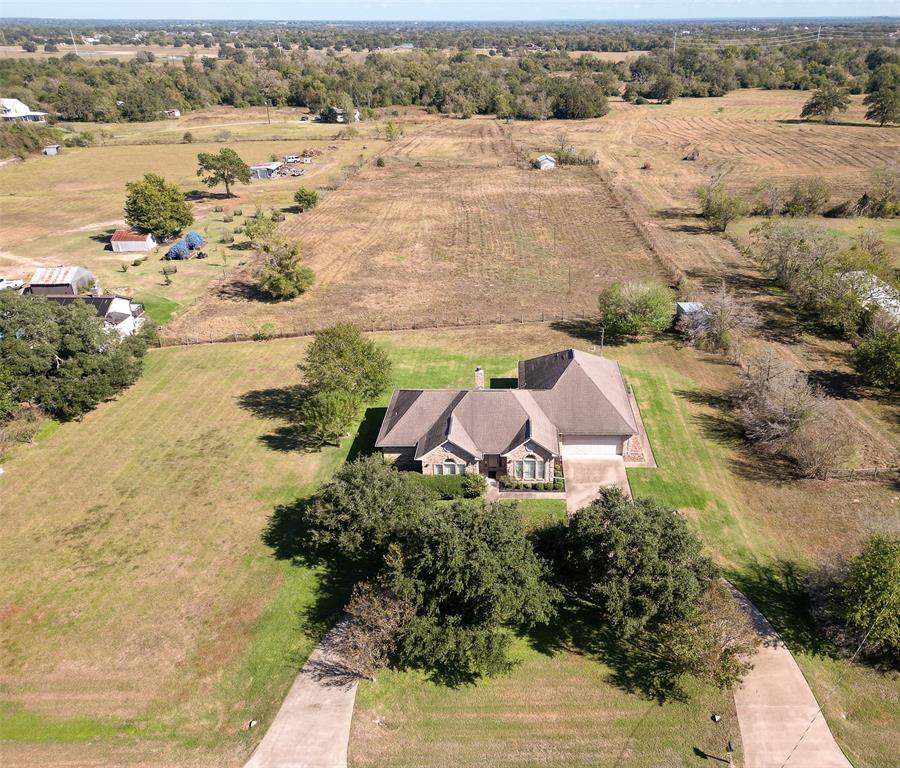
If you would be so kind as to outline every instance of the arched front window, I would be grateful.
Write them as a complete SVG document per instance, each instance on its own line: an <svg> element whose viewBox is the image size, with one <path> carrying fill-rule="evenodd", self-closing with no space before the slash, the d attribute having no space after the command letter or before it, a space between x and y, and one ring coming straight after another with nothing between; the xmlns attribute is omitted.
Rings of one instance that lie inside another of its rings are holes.
<svg viewBox="0 0 900 768"><path fill-rule="evenodd" d="M528 454L521 460L515 461L515 476L524 480L545 480L546 466L544 460L533 454Z"/></svg>
<svg viewBox="0 0 900 768"><path fill-rule="evenodd" d="M450 475L463 474L465 467L463 464L459 464L453 459L448 457L443 463L434 464L433 470L435 475Z"/></svg>

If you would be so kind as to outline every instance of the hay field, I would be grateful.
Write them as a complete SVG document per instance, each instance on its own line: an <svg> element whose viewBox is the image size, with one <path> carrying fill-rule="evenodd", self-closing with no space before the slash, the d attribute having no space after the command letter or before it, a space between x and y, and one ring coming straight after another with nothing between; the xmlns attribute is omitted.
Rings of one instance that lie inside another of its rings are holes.
<svg viewBox="0 0 900 768"><path fill-rule="evenodd" d="M662 271L626 215L615 202L602 178L591 168L567 168L548 173L533 171L519 158L510 135L498 121L489 118L468 120L436 119L384 150L385 168L368 165L314 210L287 221L283 230L298 241L317 282L307 294L291 302L273 305L239 299L239 286L224 284L220 295L204 299L181 316L168 330L173 337L190 339L221 338L236 333L251 333L266 323L279 332L300 331L348 317L368 327L380 327L536 319L593 311L598 291L614 280L662 275Z"/></svg>

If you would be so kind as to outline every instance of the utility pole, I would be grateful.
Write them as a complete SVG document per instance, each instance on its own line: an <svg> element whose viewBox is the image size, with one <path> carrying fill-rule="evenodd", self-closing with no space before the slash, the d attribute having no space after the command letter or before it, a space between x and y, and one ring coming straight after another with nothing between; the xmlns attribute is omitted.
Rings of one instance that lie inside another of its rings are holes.
<svg viewBox="0 0 900 768"><path fill-rule="evenodd" d="M677 28L673 34L673 45L672 49L674 55L676 51L677 33Z"/></svg>
<svg viewBox="0 0 900 768"><path fill-rule="evenodd" d="M77 46L75 42L74 34L73 33L71 29L70 30L70 35L72 42L75 54L78 55Z"/></svg>
<svg viewBox="0 0 900 768"><path fill-rule="evenodd" d="M271 124L270 114L269 109L269 100L270 99L266 98L265 102L267 117L267 124Z"/></svg>
<svg viewBox="0 0 900 768"><path fill-rule="evenodd" d="M818 44L820 40L821 32L821 26L819 26L818 29L817 33L816 42Z"/></svg>
<svg viewBox="0 0 900 768"><path fill-rule="evenodd" d="M605 339L605 326L601 326L601 336L600 355L602 358L603 354L603 351Z"/></svg>

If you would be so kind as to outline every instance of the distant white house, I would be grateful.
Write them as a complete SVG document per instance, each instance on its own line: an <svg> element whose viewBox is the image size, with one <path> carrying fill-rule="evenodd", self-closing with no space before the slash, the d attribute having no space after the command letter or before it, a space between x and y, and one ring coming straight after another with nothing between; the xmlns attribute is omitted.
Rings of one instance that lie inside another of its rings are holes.
<svg viewBox="0 0 900 768"><path fill-rule="evenodd" d="M336 120L339 124L345 122L345 114L344 110L340 109L336 109ZM361 118L361 114L359 109L355 109L353 115L353 122L359 122Z"/></svg>
<svg viewBox="0 0 900 768"><path fill-rule="evenodd" d="M182 114L180 110L175 108L163 110L164 116L169 119L176 119L180 118Z"/></svg>
<svg viewBox="0 0 900 768"><path fill-rule="evenodd" d="M283 162L279 161L273 162L250 165L251 176L252 178L261 179L271 179L284 164Z"/></svg>
<svg viewBox="0 0 900 768"><path fill-rule="evenodd" d="M130 230L116 230L111 237L111 242L112 250L116 252L147 252L159 245L153 235L149 233L143 233Z"/></svg>
<svg viewBox="0 0 900 768"><path fill-rule="evenodd" d="M10 122L45 122L47 113L33 111L25 104L18 99L10 98L0 98L0 118L5 121Z"/></svg>
<svg viewBox="0 0 900 768"><path fill-rule="evenodd" d="M77 301L82 301L93 307L97 315L101 319L108 330L114 330L122 336L130 336L137 332L144 324L145 318L143 305L131 302L130 298L116 295L102 296L87 295L83 296L47 295L47 299L56 303L65 304L71 304Z"/></svg>
<svg viewBox="0 0 900 768"><path fill-rule="evenodd" d="M543 170L555 169L557 162L553 155L545 154L538 157L534 162L535 169Z"/></svg>
<svg viewBox="0 0 900 768"><path fill-rule="evenodd" d="M50 156L58 155L62 145L56 144L51 144L43 147L43 154Z"/></svg>
<svg viewBox="0 0 900 768"><path fill-rule="evenodd" d="M93 282L93 276L91 272L80 266L62 266L36 269L30 280L28 290L31 294L46 295L67 295L76 296Z"/></svg>

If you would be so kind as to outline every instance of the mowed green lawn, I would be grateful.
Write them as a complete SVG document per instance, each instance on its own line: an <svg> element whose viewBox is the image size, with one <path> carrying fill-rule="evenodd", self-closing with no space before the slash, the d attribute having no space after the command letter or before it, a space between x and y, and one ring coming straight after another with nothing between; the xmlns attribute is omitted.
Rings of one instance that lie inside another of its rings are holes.
<svg viewBox="0 0 900 768"><path fill-rule="evenodd" d="M260 418L239 406L242 395L295 385L305 339L153 350L144 377L122 397L11 456L0 479L6 522L0 541L0 607L3 611L2 754L8 764L240 765L269 722L294 674L350 589L339 572L277 560L259 538L274 507L310 490L344 461L354 442L310 456L281 449L278 418ZM691 701L660 704L628 689L640 684L583 622L566 613L549 630L518 638L513 651L520 663L509 676L453 690L435 685L418 673L389 671L360 687L351 743L353 765L688 765L703 762L694 749L719 755L728 735L740 742L728 695L709 689L696 690ZM801 563L827 550L827 542L852 543L865 525L884 525L891 510L890 491L875 485L806 486L801 489L736 475L737 448L710 424L717 410L703 394L726 387L734 369L692 351L661 343L611 349L638 395L661 469L631 472L632 487L685 508L715 555L756 599L766 596L776 612L789 603L772 563ZM469 386L477 364L493 378L514 375L516 359L573 345L572 337L537 326L377 335L394 358L396 386ZM839 692L825 700L825 713L855 765L885 766L899 713L895 683L863 667L851 669L807 647L798 657L820 697L836 681ZM373 439L382 411L369 409L356 448ZM558 511L545 503L526 516L554 517ZM790 611L772 618L790 628L796 624ZM725 714L718 728L708 718L713 710ZM250 718L261 720L260 729L243 729Z"/></svg>

